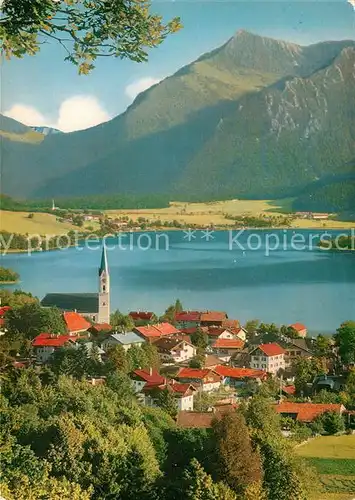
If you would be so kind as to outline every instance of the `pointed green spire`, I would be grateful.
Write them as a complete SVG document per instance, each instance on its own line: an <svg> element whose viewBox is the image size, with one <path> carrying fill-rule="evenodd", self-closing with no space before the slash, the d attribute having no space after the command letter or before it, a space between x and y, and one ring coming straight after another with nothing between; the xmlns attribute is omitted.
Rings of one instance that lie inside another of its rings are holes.
<svg viewBox="0 0 355 500"><path fill-rule="evenodd" d="M101 274L105 271L107 275L108 273L108 269L107 256L105 244L103 243L102 249L101 262L99 269L99 276L101 276Z"/></svg>

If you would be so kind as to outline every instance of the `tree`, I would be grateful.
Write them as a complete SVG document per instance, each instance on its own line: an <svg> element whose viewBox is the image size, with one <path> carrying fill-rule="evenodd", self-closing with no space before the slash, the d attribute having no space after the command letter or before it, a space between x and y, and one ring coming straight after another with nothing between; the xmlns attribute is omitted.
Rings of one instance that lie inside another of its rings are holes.
<svg viewBox="0 0 355 500"><path fill-rule="evenodd" d="M171 33L178 31L181 27L179 18L174 18L165 25L161 16L151 13L151 6L148 0L79 0L34 0L30 1L2 0L2 16L0 20L0 48L7 58L22 57L26 54L34 55L46 40L52 40L60 44L66 51L65 59L78 66L80 74L87 74L93 69L95 60L99 57L110 56L129 59L138 62L147 61L147 50L157 46Z"/></svg>
<svg viewBox="0 0 355 500"><path fill-rule="evenodd" d="M343 363L346 364L355 363L355 321L347 321L342 324L337 330L335 337L335 342L339 349L339 354Z"/></svg>
<svg viewBox="0 0 355 500"><path fill-rule="evenodd" d="M258 343L263 343L278 342L280 339L280 332L276 325L274 323L268 324L261 323L257 329L257 333Z"/></svg>
<svg viewBox="0 0 355 500"><path fill-rule="evenodd" d="M324 413L319 417L318 417L321 424L325 432L332 435L345 430L345 425L343 417L337 412L333 411L329 411Z"/></svg>
<svg viewBox="0 0 355 500"><path fill-rule="evenodd" d="M110 319L110 323L114 330L118 332L127 332L132 331L132 330L135 326L133 320L131 316L122 314L119 310L117 310L111 314Z"/></svg>
<svg viewBox="0 0 355 500"><path fill-rule="evenodd" d="M219 465L219 477L227 482L230 488L238 494L243 494L247 487L254 483L259 483L262 475L261 469L260 456L252 449L252 445L244 417L241 413L236 412L226 414L219 420L215 422L213 428L216 439L217 450Z"/></svg>
<svg viewBox="0 0 355 500"><path fill-rule="evenodd" d="M201 328L197 328L195 333L191 334L191 336L190 336L192 344L199 348L204 349L208 346L208 337L203 331Z"/></svg>
<svg viewBox="0 0 355 500"><path fill-rule="evenodd" d="M299 338L299 333L291 326L282 325L280 328L280 333L285 336L291 339L294 339Z"/></svg>
<svg viewBox="0 0 355 500"><path fill-rule="evenodd" d="M33 297L31 293L24 292L20 290L15 290L13 293L8 290L4 289L0 291L0 298L2 306L9 306L11 307L22 306L27 303L40 303L36 297Z"/></svg>
<svg viewBox="0 0 355 500"><path fill-rule="evenodd" d="M198 461L195 458L191 460L189 467L185 470L183 478L183 490L180 497L189 500L236 500L236 496L233 492L223 485L214 483L210 475L208 475Z"/></svg>
<svg viewBox="0 0 355 500"><path fill-rule="evenodd" d="M253 319L248 321L247 321L244 326L244 327L248 334L248 342L249 340L252 344L257 335L257 331L260 324L260 321L257 319Z"/></svg>
<svg viewBox="0 0 355 500"><path fill-rule="evenodd" d="M167 388L161 389L151 390L151 396L153 399L155 404L173 418L175 418L177 414L177 406L176 401L172 393Z"/></svg>
<svg viewBox="0 0 355 500"><path fill-rule="evenodd" d="M38 302L28 302L21 306L14 307L6 313L5 325L10 334L21 334L27 338L31 339L43 332L62 334L66 333L66 325L59 309L53 308L42 308Z"/></svg>
<svg viewBox="0 0 355 500"><path fill-rule="evenodd" d="M166 310L164 314L161 318L162 321L166 321L170 323L175 324L175 319L176 313L182 312L183 310L183 306L180 300L178 299L177 299L174 304L170 305Z"/></svg>
<svg viewBox="0 0 355 500"><path fill-rule="evenodd" d="M332 345L331 340L329 337L325 337L324 335L319 334L316 339L315 346L314 345L315 355L318 357L322 358L326 358L330 357L332 353L331 349Z"/></svg>
<svg viewBox="0 0 355 500"><path fill-rule="evenodd" d="M116 370L123 372L127 372L128 368L128 363L125 350L121 344L120 344L109 347L106 352L107 361L106 362L106 370L109 372Z"/></svg>
<svg viewBox="0 0 355 500"><path fill-rule="evenodd" d="M145 361L145 365L141 367L152 368L157 370L159 369L161 364L160 359L160 357L157 349L154 345L147 342L148 343L144 343L141 347Z"/></svg>
<svg viewBox="0 0 355 500"><path fill-rule="evenodd" d="M303 396L307 395L308 387L308 383L312 382L316 375L323 373L323 369L319 360L314 358L310 359L300 357L296 360L294 365L295 371L295 386L297 395Z"/></svg>

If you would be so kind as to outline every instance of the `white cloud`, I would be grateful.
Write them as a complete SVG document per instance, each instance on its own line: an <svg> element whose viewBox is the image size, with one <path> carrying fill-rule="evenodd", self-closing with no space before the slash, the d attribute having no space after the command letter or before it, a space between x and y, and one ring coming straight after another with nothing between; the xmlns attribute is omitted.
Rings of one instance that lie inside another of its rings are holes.
<svg viewBox="0 0 355 500"><path fill-rule="evenodd" d="M349 2L351 6L352 5L355 11L355 0L348 0L348 4Z"/></svg>
<svg viewBox="0 0 355 500"><path fill-rule="evenodd" d="M42 126L46 124L45 117L33 107L27 105L21 104L15 104L8 110L3 113L4 115L20 122L24 124L29 126L33 125Z"/></svg>
<svg viewBox="0 0 355 500"><path fill-rule="evenodd" d="M103 108L97 99L92 96L82 95L78 95L69 98L61 103L58 113L58 118L56 123L52 123L52 120L48 119L34 107L18 103L14 105L8 110L3 113L4 115L12 118L26 125L33 126L44 126L53 127L66 132L85 129L99 124L108 121L111 117Z"/></svg>
<svg viewBox="0 0 355 500"><path fill-rule="evenodd" d="M57 128L65 132L85 129L99 124L108 121L110 118L109 114L104 110L96 98L91 96L77 95L79 96L74 96L64 101L60 106L58 119L56 127Z"/></svg>
<svg viewBox="0 0 355 500"><path fill-rule="evenodd" d="M146 90L152 86L160 82L162 80L157 78L149 77L145 77L140 79L133 82L126 87L125 90L126 95L132 99L133 101L137 96L137 95Z"/></svg>

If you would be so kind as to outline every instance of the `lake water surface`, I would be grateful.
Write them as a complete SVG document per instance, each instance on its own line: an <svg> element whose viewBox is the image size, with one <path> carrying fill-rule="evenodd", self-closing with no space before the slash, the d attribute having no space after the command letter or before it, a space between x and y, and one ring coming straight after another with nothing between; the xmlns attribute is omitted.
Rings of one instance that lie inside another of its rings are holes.
<svg viewBox="0 0 355 500"><path fill-rule="evenodd" d="M266 253L265 244L266 231L246 231L238 240L238 244L231 245L231 236L228 231L214 232L208 242L202 231L197 231L189 241L186 234L181 231L167 233L166 239L156 242L154 233L149 233L153 248L146 250L139 249L136 244L139 234L134 234L135 244L129 248L129 240L121 240L121 250L114 239L107 242L115 247L108 251L111 282L111 308L127 312L131 310L152 310L159 314L178 297L187 309L211 309L224 310L232 317L244 322L249 319L258 318L265 322L285 323L302 322L313 332L332 333L342 321L355 318L355 252L325 252L316 248L300 250L291 247L290 243L294 230L271 232L283 242L280 249ZM21 276L21 288L42 298L47 292L97 292L98 270L101 249L71 248L66 250L39 253L6 255L2 259L2 265L15 269ZM308 240L311 232L302 230L302 235ZM247 248L246 242L252 233L256 235L249 240L251 248ZM148 235L142 241L143 248L148 244ZM259 238L262 242L260 248L256 249Z"/></svg>

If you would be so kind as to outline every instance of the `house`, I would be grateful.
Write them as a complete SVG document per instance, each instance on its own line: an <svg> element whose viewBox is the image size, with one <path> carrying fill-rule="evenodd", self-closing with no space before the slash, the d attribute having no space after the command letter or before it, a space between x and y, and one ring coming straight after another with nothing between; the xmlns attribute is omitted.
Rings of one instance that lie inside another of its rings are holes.
<svg viewBox="0 0 355 500"><path fill-rule="evenodd" d="M213 422L219 415L213 412L202 412L184 411L180 411L177 416L177 426L183 428L199 428L199 429L203 428L207 429L212 427Z"/></svg>
<svg viewBox="0 0 355 500"><path fill-rule="evenodd" d="M245 349L238 350L233 354L230 360L230 362L231 366L236 367L244 368L250 366L251 358L250 354L248 349L244 348Z"/></svg>
<svg viewBox="0 0 355 500"><path fill-rule="evenodd" d="M233 334L245 342L247 338L248 333L246 329L242 327L239 327L241 328L231 330Z"/></svg>
<svg viewBox="0 0 355 500"><path fill-rule="evenodd" d="M200 391L207 392L213 391L218 389L221 385L222 377L212 370L207 369L181 368L175 377L178 380L183 383L190 383Z"/></svg>
<svg viewBox="0 0 355 500"><path fill-rule="evenodd" d="M312 218L315 220L325 220L329 219L330 214L328 213L312 213Z"/></svg>
<svg viewBox="0 0 355 500"><path fill-rule="evenodd" d="M166 385L166 379L155 369L150 368L148 369L138 369L132 372L130 376L135 393L141 392L143 388L147 385L153 387L157 387L161 385Z"/></svg>
<svg viewBox="0 0 355 500"><path fill-rule="evenodd" d="M344 389L344 387L346 384L346 380L341 376L324 375L319 375L314 378L312 385L313 393L317 393L322 390L326 390L332 392L338 392Z"/></svg>
<svg viewBox="0 0 355 500"><path fill-rule="evenodd" d="M110 332L112 331L112 327L110 324L106 323L103 323L99 324L98 323L91 325L91 326L88 330L91 334L97 335L101 333Z"/></svg>
<svg viewBox="0 0 355 500"><path fill-rule="evenodd" d="M175 315L175 320L177 327L183 329L188 328L195 328L195 329L199 327L201 322L201 312L197 311L180 311L182 312L177 312Z"/></svg>
<svg viewBox="0 0 355 500"><path fill-rule="evenodd" d="M295 323L290 325L288 325L292 328L297 332L300 337L305 338L307 335L307 330L306 326L301 323L297 323L299 322Z"/></svg>
<svg viewBox="0 0 355 500"><path fill-rule="evenodd" d="M262 344L253 349L250 353L251 357L250 367L255 369L259 369L264 370L269 373L276 375L280 369L285 370L285 355L286 351L277 343L270 343L268 344Z"/></svg>
<svg viewBox="0 0 355 500"><path fill-rule="evenodd" d="M307 344L305 338L300 338L298 339L288 339L285 348L285 366L288 367L292 366L296 360L302 357L308 359L312 358L312 353Z"/></svg>
<svg viewBox="0 0 355 500"><path fill-rule="evenodd" d="M155 397L154 397L158 391L168 390L173 396L175 400L178 411L192 411L194 402L194 395L197 391L192 385L187 383L185 384L179 383L173 380L168 383L155 387L148 385L143 388L144 398L143 404L147 406L156 406Z"/></svg>
<svg viewBox="0 0 355 500"><path fill-rule="evenodd" d="M232 330L238 330L241 328L240 323L238 320L232 319L228 319L228 318L223 321L222 326L224 328Z"/></svg>
<svg viewBox="0 0 355 500"><path fill-rule="evenodd" d="M224 322L229 318L225 312L217 311L206 311L208 312L203 312L201 315L201 326L217 326L222 327Z"/></svg>
<svg viewBox="0 0 355 500"><path fill-rule="evenodd" d="M208 368L213 370L217 365L221 365L222 361L221 359L216 356L212 354L205 354L204 364L204 368Z"/></svg>
<svg viewBox="0 0 355 500"><path fill-rule="evenodd" d="M152 325L140 326L136 326L133 330L136 334L140 335L143 339L149 342L153 342L164 336L170 336L182 333L179 330L169 323L165 322L164 323L160 323Z"/></svg>
<svg viewBox="0 0 355 500"><path fill-rule="evenodd" d="M294 396L296 392L296 389L294 385L289 385L287 386L283 386L282 389L282 393L287 396Z"/></svg>
<svg viewBox="0 0 355 500"><path fill-rule="evenodd" d="M218 327L212 326L214 327L208 327L206 331L208 338L209 343L213 343L218 339L232 339L236 338L236 335L229 329L227 329L223 327Z"/></svg>
<svg viewBox="0 0 355 500"><path fill-rule="evenodd" d="M132 311L128 313L130 314L129 315L135 323L145 322L147 323L152 321L156 318L153 312L141 311Z"/></svg>
<svg viewBox="0 0 355 500"><path fill-rule="evenodd" d="M216 355L224 361L228 362L235 352L242 350L244 347L244 343L241 339L237 338L222 338L217 339L211 346L214 354Z"/></svg>
<svg viewBox="0 0 355 500"><path fill-rule="evenodd" d="M124 333L118 333L112 334L106 339L101 343L102 347L105 351L111 347L117 345L121 345L126 352L132 345L140 346L145 343L144 339L140 336L133 332L126 332Z"/></svg>
<svg viewBox="0 0 355 500"><path fill-rule="evenodd" d="M319 416L326 412L335 412L341 415L347 410L342 404L327 404L305 403L281 402L275 405L275 411L283 417L288 417L303 423L309 423L316 419Z"/></svg>
<svg viewBox="0 0 355 500"><path fill-rule="evenodd" d="M245 384L249 380L264 381L267 377L266 371L247 368L235 368L227 366L219 365L212 370L216 373L222 377L222 384L230 386L240 386Z"/></svg>
<svg viewBox="0 0 355 500"><path fill-rule="evenodd" d="M157 349L162 361L165 362L170 362L179 363L188 360L192 358L196 355L196 349L191 343L186 341L179 338L171 337L163 337L154 342L154 344Z"/></svg>
<svg viewBox="0 0 355 500"><path fill-rule="evenodd" d="M69 334L73 335L77 335L81 333L86 332L91 328L92 324L83 317L83 316L76 312L63 312L63 318L65 323Z"/></svg>
<svg viewBox="0 0 355 500"><path fill-rule="evenodd" d="M32 346L34 349L35 354L37 363L41 364L46 363L54 352L59 349L68 346L74 346L79 337L74 335L62 335L46 333L40 333L32 342Z"/></svg>

